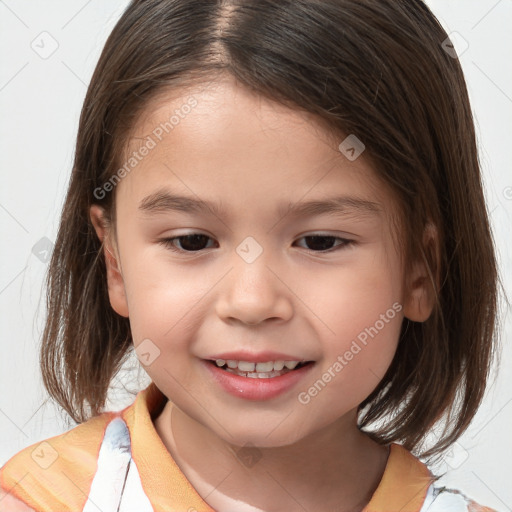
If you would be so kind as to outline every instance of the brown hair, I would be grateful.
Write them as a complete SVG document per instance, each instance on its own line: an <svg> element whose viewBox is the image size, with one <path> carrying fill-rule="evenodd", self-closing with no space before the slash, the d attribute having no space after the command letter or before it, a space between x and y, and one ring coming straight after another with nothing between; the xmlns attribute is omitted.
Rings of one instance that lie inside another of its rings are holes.
<svg viewBox="0 0 512 512"><path fill-rule="evenodd" d="M41 351L41 366L45 388L75 421L82 422L103 410L110 382L132 347L129 321L115 313L109 304L103 248L89 219L89 207L100 203L110 220L115 212L115 192L98 199L94 192L110 179L121 164L132 127L152 99L164 91L213 78L219 73L229 73L252 91L292 108L312 113L334 133L352 133L362 140L379 176L393 188L400 209L406 272L419 257L429 267L437 301L431 317L421 324L404 319L397 351L391 366L373 393L360 406L360 428L386 418L370 435L379 442L399 441L410 450L416 449L438 419L450 418L446 432L426 455L440 453L466 430L482 399L496 345L497 270L491 233L483 194L472 115L463 73L458 59L442 47L448 36L422 0L133 0L107 40L88 89L80 119L74 165L48 275L48 314ZM429 221L436 227L439 239L438 257L434 248L425 245L421 234Z"/></svg>

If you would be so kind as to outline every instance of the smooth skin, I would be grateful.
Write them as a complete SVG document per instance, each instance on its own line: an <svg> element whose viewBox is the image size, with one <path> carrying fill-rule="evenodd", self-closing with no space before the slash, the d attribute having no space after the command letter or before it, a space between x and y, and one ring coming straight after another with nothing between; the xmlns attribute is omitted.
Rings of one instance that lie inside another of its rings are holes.
<svg viewBox="0 0 512 512"><path fill-rule="evenodd" d="M148 338L161 352L145 371L175 406L167 405L153 423L162 441L192 484L216 511L232 510L231 500L238 500L237 510L292 511L361 511L368 502L383 475L389 448L378 445L357 428L357 406L371 393L385 373L395 353L403 316L418 322L428 319L434 303L424 266L418 262L411 275L404 276L402 256L393 239L395 204L392 193L379 179L364 153L353 162L337 149L341 139L330 134L310 115L261 98L226 76L215 81L162 96L152 103L134 128L127 157L193 95L197 103L117 185L115 231L105 223L100 206L91 206L90 215L98 236L105 243L109 297L114 311L130 320L135 347ZM226 393L205 370L203 360L221 351L278 351L316 362L310 373L293 389L270 400L250 401ZM359 334L371 326L397 302L402 308L307 405L299 402L298 394L307 390L346 352ZM167 210L148 212L138 208L144 198L162 187L173 193L220 203L225 212L218 215ZM364 211L348 206L341 212L297 218L278 211L279 206L340 196L373 202L377 211ZM251 264L244 260L235 250L249 236L264 250ZM245 466L235 452L247 444L257 448L261 457L252 467ZM201 247L178 239L166 245L161 240L192 233L205 234ZM303 237L314 235L335 237L325 253Z"/></svg>

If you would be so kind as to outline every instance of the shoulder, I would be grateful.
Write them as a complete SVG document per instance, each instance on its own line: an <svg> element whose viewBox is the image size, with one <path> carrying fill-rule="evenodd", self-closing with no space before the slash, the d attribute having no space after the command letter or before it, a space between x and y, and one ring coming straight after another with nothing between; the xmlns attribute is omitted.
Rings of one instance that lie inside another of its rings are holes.
<svg viewBox="0 0 512 512"><path fill-rule="evenodd" d="M427 465L400 444L392 443L387 465L380 483L365 512L378 512L396 510L405 510L418 512L497 512L492 509L481 506L466 496L460 491L444 487L434 475Z"/></svg>
<svg viewBox="0 0 512 512"><path fill-rule="evenodd" d="M444 487L437 487L433 484L429 487L424 504L420 512L496 512L495 510L478 504L466 496L461 492L457 490Z"/></svg>
<svg viewBox="0 0 512 512"><path fill-rule="evenodd" d="M62 434L33 444L21 450L8 460L0 469L0 512L23 512L37 510L82 510L91 484L97 468L97 458L107 425L116 417L116 413L106 412L87 421Z"/></svg>

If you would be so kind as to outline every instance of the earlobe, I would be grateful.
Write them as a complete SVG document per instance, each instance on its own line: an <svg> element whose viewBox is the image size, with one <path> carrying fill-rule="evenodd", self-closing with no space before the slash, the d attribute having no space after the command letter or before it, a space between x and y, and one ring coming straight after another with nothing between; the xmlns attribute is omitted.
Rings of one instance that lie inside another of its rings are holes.
<svg viewBox="0 0 512 512"><path fill-rule="evenodd" d="M439 239L436 227L432 223L428 223L425 228L423 238L423 251L421 260L417 260L413 266L412 272L406 279L406 299L404 302L404 316L412 321L419 322L424 322L430 317L436 302L436 295L439 284L438 267L439 269Z"/></svg>
<svg viewBox="0 0 512 512"><path fill-rule="evenodd" d="M113 309L120 315L127 318L129 316L124 281L118 253L112 242L109 232L108 225L105 220L104 211L99 205L92 205L90 208L90 218L99 239L102 243L103 253L105 258L105 262L107 274L107 283L110 302Z"/></svg>

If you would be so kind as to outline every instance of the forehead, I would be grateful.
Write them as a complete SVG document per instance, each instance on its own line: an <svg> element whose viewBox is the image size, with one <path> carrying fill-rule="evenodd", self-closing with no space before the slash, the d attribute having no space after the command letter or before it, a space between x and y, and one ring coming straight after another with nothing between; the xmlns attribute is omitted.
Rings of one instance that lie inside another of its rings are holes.
<svg viewBox="0 0 512 512"><path fill-rule="evenodd" d="M352 198L352 207L358 199L361 207L366 200L367 211L379 209L379 203L389 209L391 204L382 183L364 154L352 162L340 151L339 145L347 135L338 135L328 129L311 113L291 109L255 94L231 79L160 92L147 107L134 127L124 156L125 162L145 145L152 145L143 158L138 159L134 171L118 186L140 203L152 195L146 202L146 206L165 202L165 187L195 199L195 204L188 203L189 208L205 206L223 214L231 202L239 202L240 206L249 206L251 195L267 205L272 198L279 199L278 211L280 215L301 198L313 202L330 192ZM310 211L321 210L324 206L310 204Z"/></svg>
<svg viewBox="0 0 512 512"><path fill-rule="evenodd" d="M194 131L196 143L200 143L205 133L209 139L212 135L211 124L214 119L216 133L226 133L231 127L236 134L241 124L249 131L265 131L272 140L276 132L281 132L275 142L282 144L284 129L290 138L314 135L318 142L321 138L332 145L342 137L333 133L333 128L328 126L325 120L303 109L291 108L251 91L229 75L223 75L220 79L207 82L201 82L178 88L162 88L145 106L133 125L128 138L129 149L136 149L140 139L145 136L151 135L160 142L163 137L185 131L180 126L186 125L187 132Z"/></svg>

